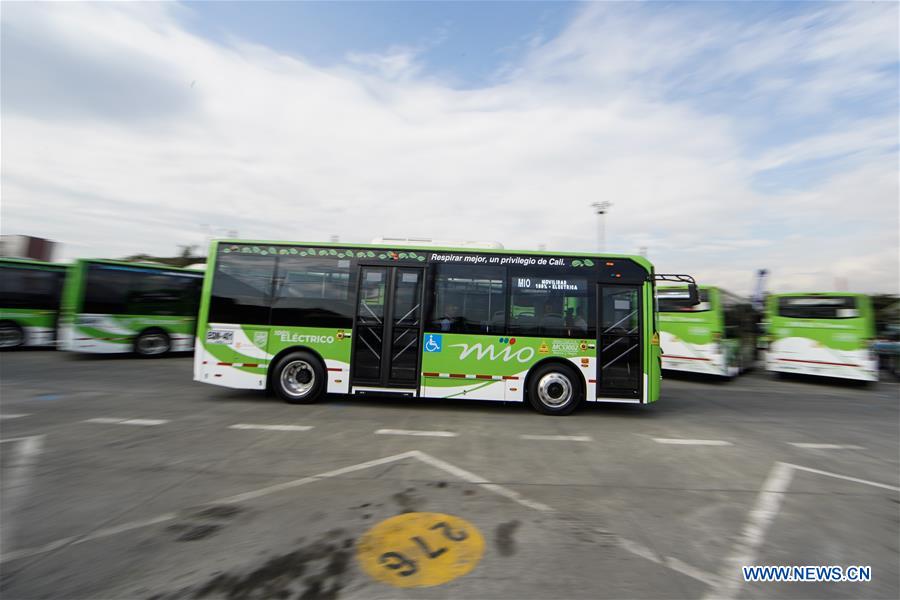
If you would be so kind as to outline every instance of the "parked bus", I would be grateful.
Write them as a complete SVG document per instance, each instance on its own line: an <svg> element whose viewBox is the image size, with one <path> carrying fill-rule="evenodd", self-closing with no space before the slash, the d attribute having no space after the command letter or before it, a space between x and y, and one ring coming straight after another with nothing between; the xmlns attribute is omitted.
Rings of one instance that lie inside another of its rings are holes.
<svg viewBox="0 0 900 600"><path fill-rule="evenodd" d="M62 264L23 259L0 258L0 348L12 348L28 346L53 346L56 342L60 299L67 266Z"/></svg>
<svg viewBox="0 0 900 600"><path fill-rule="evenodd" d="M91 353L120 353L133 352L145 356L158 356L170 352L189 351L193 349L200 293L204 272L165 266L104 260L80 260L72 267L64 289L61 320L61 346L63 350Z"/></svg>
<svg viewBox="0 0 900 600"><path fill-rule="evenodd" d="M650 403L659 396L659 351L653 300L654 277L652 265L641 257L480 249L276 242L214 241L200 308L194 380L234 388L271 389L289 403L312 403L326 394L389 394L412 397L526 401L545 414L569 414L583 399L600 402Z"/></svg>
<svg viewBox="0 0 900 600"><path fill-rule="evenodd" d="M739 297L720 288L709 286L699 286L699 303L691 306L687 288L683 287L660 287L657 291L657 302L663 370L693 372L728 377L733 377L754 366L757 350L757 315L749 300Z"/></svg>
<svg viewBox="0 0 900 600"><path fill-rule="evenodd" d="M795 293L770 295L767 301L766 317L769 341L766 356L766 368L772 372L805 374L875 382L878 377L877 360L871 346L875 336L875 324L871 301L865 294L837 293Z"/></svg>

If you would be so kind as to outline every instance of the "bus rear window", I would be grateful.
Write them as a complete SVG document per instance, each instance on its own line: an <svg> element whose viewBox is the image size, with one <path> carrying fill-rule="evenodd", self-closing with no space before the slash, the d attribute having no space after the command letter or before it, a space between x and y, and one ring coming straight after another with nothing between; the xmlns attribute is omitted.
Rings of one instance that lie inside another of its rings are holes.
<svg viewBox="0 0 900 600"><path fill-rule="evenodd" d="M711 310L711 306L709 300L709 291L705 289L698 290L700 302L695 305L691 305L687 290L658 290L656 295L658 312L703 312Z"/></svg>
<svg viewBox="0 0 900 600"><path fill-rule="evenodd" d="M778 299L778 313L780 317L810 319L829 319L852 318L859 316L856 297L818 296L791 296Z"/></svg>

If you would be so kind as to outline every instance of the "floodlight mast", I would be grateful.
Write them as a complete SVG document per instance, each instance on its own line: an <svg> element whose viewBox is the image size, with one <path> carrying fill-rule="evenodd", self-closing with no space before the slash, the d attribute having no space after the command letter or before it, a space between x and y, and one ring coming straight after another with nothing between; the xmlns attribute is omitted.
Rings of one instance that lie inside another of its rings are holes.
<svg viewBox="0 0 900 600"><path fill-rule="evenodd" d="M595 202L591 204L599 218L598 240L599 242L599 252L604 253L606 249L605 220L605 216L612 204L610 201L602 201L600 202Z"/></svg>

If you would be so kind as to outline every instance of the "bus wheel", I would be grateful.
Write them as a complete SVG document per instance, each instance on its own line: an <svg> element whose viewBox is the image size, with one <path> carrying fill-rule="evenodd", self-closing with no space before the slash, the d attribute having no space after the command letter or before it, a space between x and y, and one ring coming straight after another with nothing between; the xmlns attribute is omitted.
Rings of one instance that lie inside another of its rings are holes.
<svg viewBox="0 0 900 600"><path fill-rule="evenodd" d="M161 356L169 352L171 345L169 337L163 330L147 330L138 335L134 343L134 350L137 355L144 357L148 357Z"/></svg>
<svg viewBox="0 0 900 600"><path fill-rule="evenodd" d="M580 404L583 396L581 386L572 370L563 365L550 363L540 366L528 377L528 400L532 407L540 413L550 415L567 415L574 411Z"/></svg>
<svg viewBox="0 0 900 600"><path fill-rule="evenodd" d="M294 404L307 404L316 402L323 396L326 386L326 373L320 361L308 352L298 351L289 354L280 359L272 374L272 386L279 397L286 402Z"/></svg>
<svg viewBox="0 0 900 600"><path fill-rule="evenodd" d="M24 345L25 337L24 332L20 326L12 322L4 322L0 324L0 348L5 349L17 348Z"/></svg>

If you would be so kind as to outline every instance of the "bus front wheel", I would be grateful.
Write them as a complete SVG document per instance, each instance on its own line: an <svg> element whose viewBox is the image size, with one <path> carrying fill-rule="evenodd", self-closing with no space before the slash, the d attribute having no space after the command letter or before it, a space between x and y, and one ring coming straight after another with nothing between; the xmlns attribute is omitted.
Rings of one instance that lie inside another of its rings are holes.
<svg viewBox="0 0 900 600"><path fill-rule="evenodd" d="M289 354L280 359L275 368L272 377L272 386L279 397L286 402L294 404L309 404L318 401L324 394L326 387L326 376L325 369L317 358L308 352L298 351Z"/></svg>
<svg viewBox="0 0 900 600"><path fill-rule="evenodd" d="M11 322L2 322L0 325L0 348L7 349L17 348L24 345L25 337L23 329L15 323Z"/></svg>
<svg viewBox="0 0 900 600"><path fill-rule="evenodd" d="M169 337L163 330L147 330L138 335L134 343L134 349L135 353L142 357L147 357L162 356L169 352L171 345Z"/></svg>
<svg viewBox="0 0 900 600"><path fill-rule="evenodd" d="M528 401L534 409L543 414L560 416L570 414L580 405L583 394L580 383L573 370L563 365L550 363L540 366L528 377Z"/></svg>

